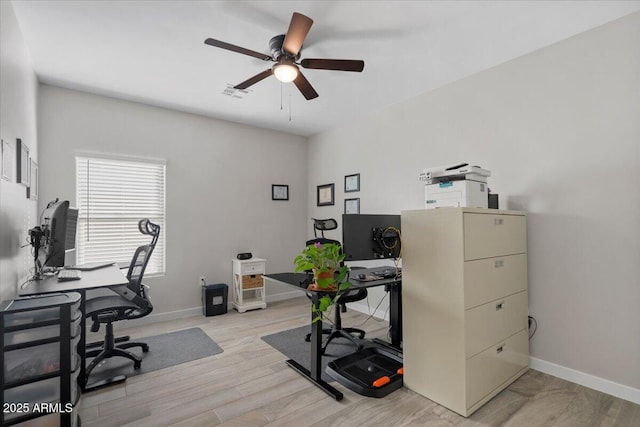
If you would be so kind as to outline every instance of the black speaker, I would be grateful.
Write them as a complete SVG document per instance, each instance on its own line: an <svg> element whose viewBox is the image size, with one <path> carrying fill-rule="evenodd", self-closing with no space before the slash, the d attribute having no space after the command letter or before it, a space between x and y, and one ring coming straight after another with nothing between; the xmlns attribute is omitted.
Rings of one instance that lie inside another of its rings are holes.
<svg viewBox="0 0 640 427"><path fill-rule="evenodd" d="M246 260L252 258L252 253L248 252L246 253L241 253L237 254L237 258L240 260Z"/></svg>
<svg viewBox="0 0 640 427"><path fill-rule="evenodd" d="M493 193L489 193L491 194L488 194L488 208L493 209L499 209L499 203L498 194Z"/></svg>

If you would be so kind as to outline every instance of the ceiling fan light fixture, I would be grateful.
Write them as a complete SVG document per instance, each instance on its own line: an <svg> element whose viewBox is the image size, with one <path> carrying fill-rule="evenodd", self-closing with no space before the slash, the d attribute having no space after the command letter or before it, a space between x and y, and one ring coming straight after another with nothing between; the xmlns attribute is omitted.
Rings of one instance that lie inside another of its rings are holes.
<svg viewBox="0 0 640 427"><path fill-rule="evenodd" d="M296 65L289 63L278 63L273 68L273 72L278 80L282 82L287 83L295 80L298 75L298 68Z"/></svg>

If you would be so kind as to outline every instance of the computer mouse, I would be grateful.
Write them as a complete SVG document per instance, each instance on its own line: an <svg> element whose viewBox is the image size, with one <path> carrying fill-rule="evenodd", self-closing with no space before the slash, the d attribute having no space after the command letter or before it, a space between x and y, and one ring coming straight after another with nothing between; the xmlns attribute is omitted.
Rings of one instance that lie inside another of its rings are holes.
<svg viewBox="0 0 640 427"><path fill-rule="evenodd" d="M364 280L366 277L366 275L362 273L361 273L357 275L357 279L360 280Z"/></svg>

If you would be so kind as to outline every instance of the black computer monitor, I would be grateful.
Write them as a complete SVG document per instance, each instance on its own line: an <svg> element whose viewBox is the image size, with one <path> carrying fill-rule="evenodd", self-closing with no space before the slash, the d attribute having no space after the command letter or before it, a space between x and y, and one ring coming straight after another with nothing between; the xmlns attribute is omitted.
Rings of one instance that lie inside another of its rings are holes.
<svg viewBox="0 0 640 427"><path fill-rule="evenodd" d="M349 214L343 214L342 219L342 229L343 235L342 242L344 253L346 254L345 261L370 260L392 258L398 258L400 255L400 247L401 245L399 233L400 229L400 215Z"/></svg>
<svg viewBox="0 0 640 427"><path fill-rule="evenodd" d="M44 234L43 245L41 252L41 265L51 267L61 267L65 265L65 254L66 250L75 248L75 240L78 211L77 209L69 208L69 201L59 201L56 199L48 204L42 215L42 223L41 228Z"/></svg>

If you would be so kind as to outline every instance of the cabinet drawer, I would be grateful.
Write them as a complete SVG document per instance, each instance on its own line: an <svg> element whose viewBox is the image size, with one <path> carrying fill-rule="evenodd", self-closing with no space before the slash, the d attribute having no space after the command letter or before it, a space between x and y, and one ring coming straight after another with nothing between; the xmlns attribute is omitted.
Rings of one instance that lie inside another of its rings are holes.
<svg viewBox="0 0 640 427"><path fill-rule="evenodd" d="M55 324L53 325L45 326L34 328L22 329L5 333L4 342L5 345L11 345L22 344L43 339L59 337L61 333L60 324ZM72 338L76 337L80 333L81 317L78 312L78 316L71 325L70 335Z"/></svg>
<svg viewBox="0 0 640 427"><path fill-rule="evenodd" d="M11 313L4 314L5 327L16 327L24 325L26 326L38 322L45 322L59 320L61 317L61 311L64 310L64 306L60 305L55 307ZM70 309L71 317L74 320L79 314L80 301L78 295L78 301L72 304ZM21 300L15 300L11 307L16 309L23 305L26 305L28 300L25 298ZM45 298L43 295L41 298ZM61 296L55 296L59 298Z"/></svg>
<svg viewBox="0 0 640 427"><path fill-rule="evenodd" d="M504 338L512 335L518 331L527 328L528 303L527 292L523 291L505 298L493 301L466 311L465 316L466 350L465 356L468 358L484 350Z"/></svg>
<svg viewBox="0 0 640 427"><path fill-rule="evenodd" d="M471 407L492 391L528 365L528 358L529 348L527 331L523 330L467 360L466 365L466 373L467 385L466 396L467 408Z"/></svg>
<svg viewBox="0 0 640 427"><path fill-rule="evenodd" d="M260 273L264 273L264 263L244 263L241 267L241 271L242 275L250 275Z"/></svg>
<svg viewBox="0 0 640 427"><path fill-rule="evenodd" d="M464 262L464 288L465 310L494 300L506 295L512 294L527 289L527 263L526 254L521 254L469 261Z"/></svg>
<svg viewBox="0 0 640 427"><path fill-rule="evenodd" d="M242 288L244 289L248 289L259 288L263 287L263 278L262 274L258 274L254 275L246 275L242 276Z"/></svg>
<svg viewBox="0 0 640 427"><path fill-rule="evenodd" d="M525 216L517 215L483 214L475 213L464 213L464 252L465 260L470 260L522 253L526 253L526 227Z"/></svg>
<svg viewBox="0 0 640 427"><path fill-rule="evenodd" d="M60 341L7 351L5 353L3 372L6 382L30 378L52 372L61 370L60 348L61 344ZM71 340L71 360L76 360L77 350L77 345L80 338L79 336Z"/></svg>

